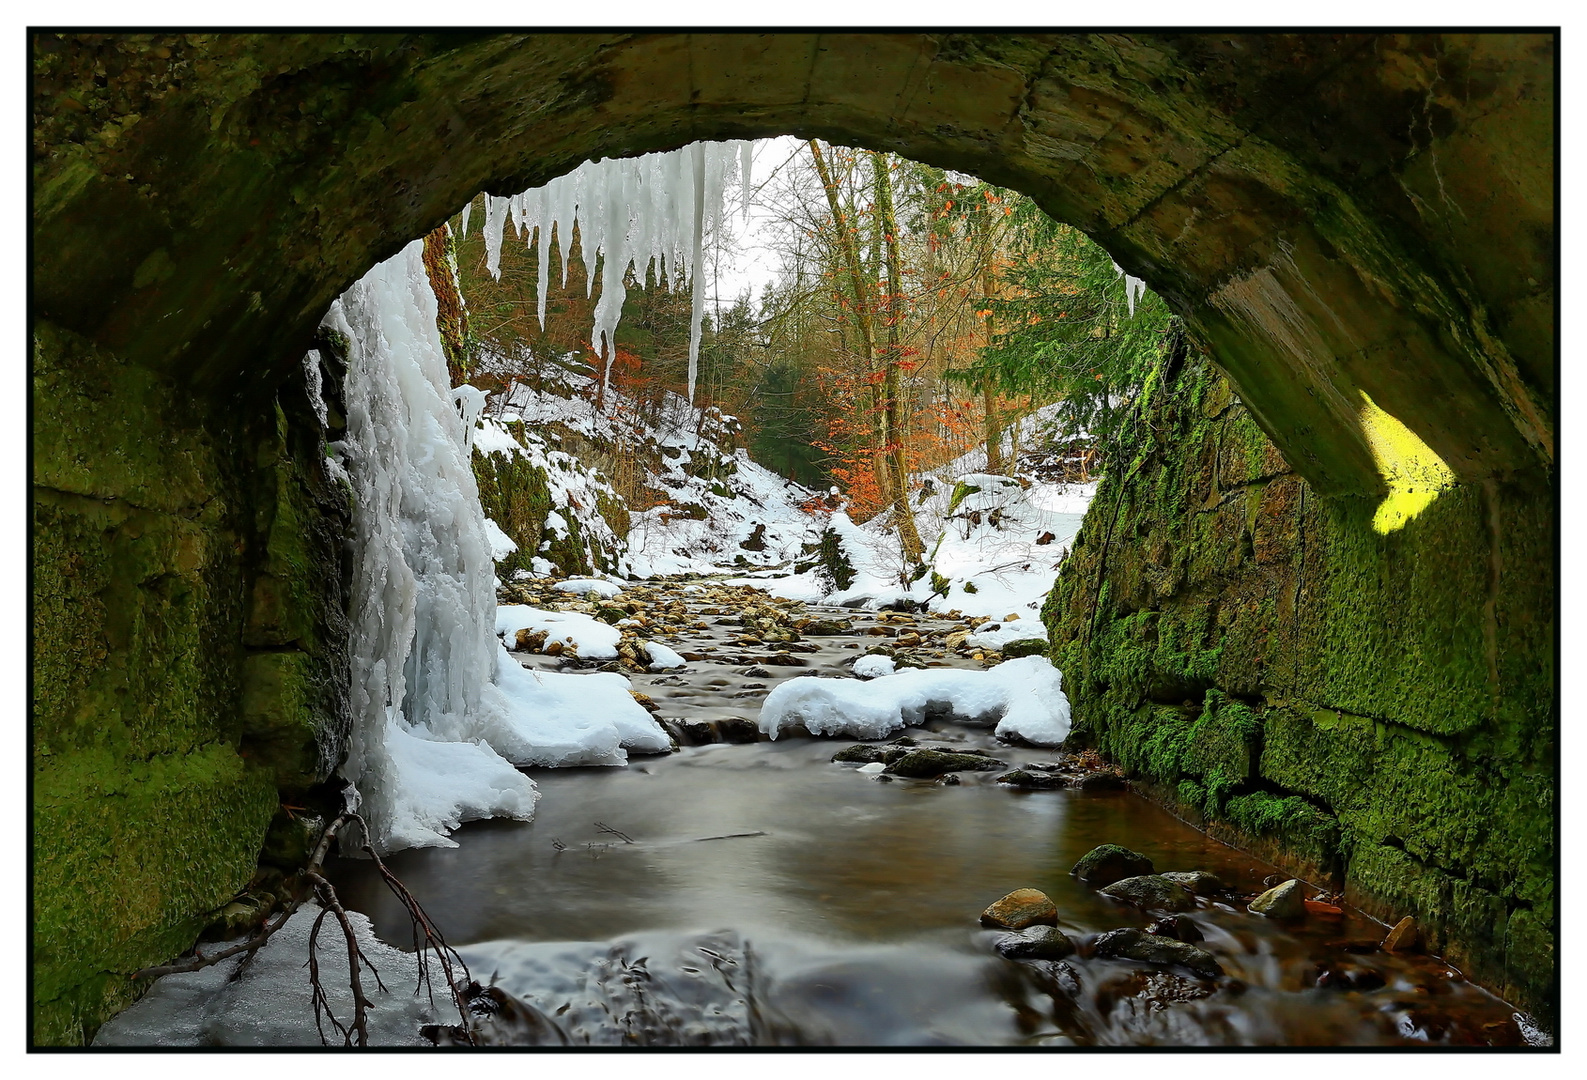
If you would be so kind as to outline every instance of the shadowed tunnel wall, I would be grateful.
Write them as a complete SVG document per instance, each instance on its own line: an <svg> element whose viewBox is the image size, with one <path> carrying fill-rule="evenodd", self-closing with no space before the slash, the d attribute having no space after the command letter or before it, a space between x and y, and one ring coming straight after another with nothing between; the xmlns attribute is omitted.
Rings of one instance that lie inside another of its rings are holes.
<svg viewBox="0 0 1587 1080"><path fill-rule="evenodd" d="M327 304L372 265L436 226L479 189L510 194L597 157L672 148L697 139L798 134L893 151L1019 189L1096 239L1168 301L1294 480L1330 507L1377 503L1388 486L1361 416L1365 398L1409 428L1453 473L1456 494L1504 485L1520 494L1471 514L1518 515L1540 540L1484 578L1485 590L1521 582L1551 604L1555 433L1554 40L1546 35L601 34L33 36L33 169L35 1038L75 1042L131 997L126 972L177 953L246 878L279 798L328 776L345 726L345 497L323 473L324 430L303 402L302 362ZM1490 619L1497 648L1552 687L1551 606L1524 635ZM1516 980L1502 955L1489 978L1536 1002L1547 996L1552 960L1526 959ZM1504 724L1511 685L1489 664L1473 724ZM1422 558L1410 543L1372 556L1384 567ZM335 385L335 342L319 340L323 376ZM1427 634L1466 615L1431 606ZM1429 660L1412 680L1434 685L1442 670ZM1205 602L1165 591L1160 609ZM1527 909L1553 911L1534 888Z"/></svg>

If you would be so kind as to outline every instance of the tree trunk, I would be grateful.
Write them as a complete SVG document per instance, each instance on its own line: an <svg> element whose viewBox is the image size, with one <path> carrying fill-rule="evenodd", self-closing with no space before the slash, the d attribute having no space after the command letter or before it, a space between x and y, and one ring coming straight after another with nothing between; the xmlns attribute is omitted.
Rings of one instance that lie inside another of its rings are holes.
<svg viewBox="0 0 1587 1080"><path fill-rule="evenodd" d="M466 379L469 364L466 352L467 314L457 281L455 249L448 224L444 223L424 238L422 261L438 307L437 325L452 387L461 386Z"/></svg>
<svg viewBox="0 0 1587 1080"><path fill-rule="evenodd" d="M994 387L989 377L982 384L986 449L986 472L993 474L1003 474L1006 468L1001 447L1003 430ZM988 306L985 319L986 347L990 349L995 338L994 317L990 309L990 297L993 286L990 254L983 264L981 274L983 300Z"/></svg>
<svg viewBox="0 0 1587 1080"><path fill-rule="evenodd" d="M844 260L851 288L855 320L861 336L862 359L867 375L874 375L876 365L876 341L872 317L873 293L862 270L858 249L838 195L837 183L816 140L812 139L809 143L817 173L823 185L833 219L838 246ZM883 501L891 501L891 480L881 452L872 454L872 469ZM875 383L870 383L873 413L882 413L882 393Z"/></svg>
<svg viewBox="0 0 1587 1080"><path fill-rule="evenodd" d="M904 553L910 563L918 563L924 550L908 499L907 433L900 403L900 366L901 362L899 298L903 289L888 155L873 154L878 220L884 243L887 278L885 321L887 344L884 358L883 403L883 446L890 464L894 521Z"/></svg>

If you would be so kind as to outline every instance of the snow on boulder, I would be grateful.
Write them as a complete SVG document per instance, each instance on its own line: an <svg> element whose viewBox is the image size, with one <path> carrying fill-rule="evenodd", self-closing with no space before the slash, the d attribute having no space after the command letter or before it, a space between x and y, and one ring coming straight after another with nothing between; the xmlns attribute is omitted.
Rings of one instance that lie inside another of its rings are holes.
<svg viewBox="0 0 1587 1080"><path fill-rule="evenodd" d="M1047 639L1046 627L1037 619L1021 620L986 623L979 627L967 640L967 644L977 648L996 650L1000 650L1011 642L1035 639Z"/></svg>
<svg viewBox="0 0 1587 1080"><path fill-rule="evenodd" d="M621 630L582 612L547 611L524 605L498 605L496 613L495 633L504 636L504 644L513 648L518 630L545 631L547 643L555 641L575 647L581 659L613 659L617 657Z"/></svg>
<svg viewBox="0 0 1587 1080"><path fill-rule="evenodd" d="M576 578L557 583L552 588L557 591L582 596L593 594L602 598L611 598L617 596L621 590L620 586L614 583L597 579Z"/></svg>
<svg viewBox="0 0 1587 1080"><path fill-rule="evenodd" d="M573 674L525 669L502 648L497 659L496 683L502 699L495 723L486 734L490 744L516 765L551 767L582 765L624 765L628 752L663 753L670 749L671 739L631 694L629 679L614 673Z"/></svg>
<svg viewBox="0 0 1587 1080"><path fill-rule="evenodd" d="M538 798L537 787L494 748L494 742L439 741L425 737L394 717L389 717L384 742L387 758L384 775L367 783L401 795L392 800L388 844L391 850L409 847L457 847L457 843L446 836L464 822L482 818L503 817L530 820Z"/></svg>
<svg viewBox="0 0 1587 1080"><path fill-rule="evenodd" d="M852 671L855 676L862 679L871 679L895 674L895 664L893 658L883 655L875 654L859 657L853 664Z"/></svg>
<svg viewBox="0 0 1587 1080"><path fill-rule="evenodd" d="M944 716L971 724L996 725L995 735L1038 745L1058 745L1070 730L1070 706L1061 688L1062 674L1044 657L1033 656L1005 662L990 670L912 669L862 682L846 679L796 678L779 685L768 694L760 716L760 728L774 740L782 731L801 726L816 735L842 735L875 740L924 721L927 716Z"/></svg>
<svg viewBox="0 0 1587 1080"><path fill-rule="evenodd" d="M649 659L649 671L659 671L684 667L688 663L681 655L665 645L655 642L646 642L645 646Z"/></svg>

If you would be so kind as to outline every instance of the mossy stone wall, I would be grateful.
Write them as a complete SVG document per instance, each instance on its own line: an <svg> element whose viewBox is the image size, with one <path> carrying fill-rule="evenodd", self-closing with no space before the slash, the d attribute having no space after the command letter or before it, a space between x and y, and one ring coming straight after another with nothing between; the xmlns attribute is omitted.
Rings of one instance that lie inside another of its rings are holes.
<svg viewBox="0 0 1587 1080"><path fill-rule="evenodd" d="M1546 1010L1554 982L1554 672L1553 493L1548 475L1522 472L1452 487L1401 529L1381 535L1372 528L1375 496L1321 497L1289 468L1221 374L1199 357L1153 384L1119 468L1104 480L1044 612L1076 716L1078 732L1193 819L1320 882L1338 881L1352 901L1385 918L1415 914L1435 949L1520 1004Z"/></svg>
<svg viewBox="0 0 1587 1080"><path fill-rule="evenodd" d="M77 336L41 320L34 332L32 545L33 591L33 1042L42 1045L79 1043L140 992L129 973L182 953L249 877L282 792L299 792L324 779L336 762L346 723L343 607L341 545L332 535L347 506L323 471L324 440L300 382L250 416L241 409L211 410L175 382L112 356Z"/></svg>

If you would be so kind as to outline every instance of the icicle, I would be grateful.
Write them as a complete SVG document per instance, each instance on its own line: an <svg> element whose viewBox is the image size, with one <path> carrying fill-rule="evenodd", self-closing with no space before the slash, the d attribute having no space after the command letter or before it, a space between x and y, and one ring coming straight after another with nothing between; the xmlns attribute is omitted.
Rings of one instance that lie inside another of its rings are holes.
<svg viewBox="0 0 1587 1080"><path fill-rule="evenodd" d="M1111 264L1118 275L1125 278L1126 297L1130 316L1133 317L1137 300L1141 293L1145 291L1146 286L1143 280L1129 275L1115 261Z"/></svg>
<svg viewBox="0 0 1587 1080"><path fill-rule="evenodd" d="M695 143L692 147L691 161L693 166L694 195L693 214L693 244L690 264L692 293L691 326L687 398L692 403L695 397L704 300L704 291L699 281L703 264L703 247L706 189L705 164L705 143Z"/></svg>
<svg viewBox="0 0 1587 1080"><path fill-rule="evenodd" d="M741 186L741 215L746 222L749 218L751 201L752 175L753 143L749 141L740 142L739 178Z"/></svg>
<svg viewBox="0 0 1587 1080"><path fill-rule="evenodd" d="M466 237L473 203L473 199L462 209L460 228L460 237Z"/></svg>
<svg viewBox="0 0 1587 1080"><path fill-rule="evenodd" d="M500 280L500 253L503 231L511 200L499 198L486 194L486 219L484 227L484 237L487 255L487 268L495 280Z"/></svg>

